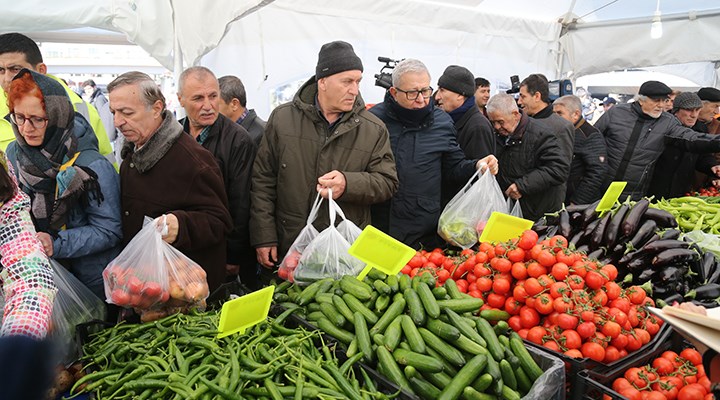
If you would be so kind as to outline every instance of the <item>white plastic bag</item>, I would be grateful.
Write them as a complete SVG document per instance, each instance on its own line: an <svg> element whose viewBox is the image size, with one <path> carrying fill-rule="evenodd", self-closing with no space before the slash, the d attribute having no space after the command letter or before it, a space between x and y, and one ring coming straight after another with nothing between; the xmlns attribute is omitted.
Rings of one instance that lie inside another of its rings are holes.
<svg viewBox="0 0 720 400"><path fill-rule="evenodd" d="M294 283L294 273L299 263L301 256L311 242L319 233L313 225L322 202L322 198L318 192L306 222L306 226L302 229L297 237L290 247L280 264L278 270L278 276L283 279Z"/></svg>
<svg viewBox="0 0 720 400"><path fill-rule="evenodd" d="M54 302L51 318L51 326L50 337L58 343L57 349L63 362L71 362L79 355L75 338L75 329L77 325L95 320L104 320L106 316L106 308L104 302L82 283L68 270L57 261L49 259L53 274L54 282L58 289Z"/></svg>
<svg viewBox="0 0 720 400"><path fill-rule="evenodd" d="M362 230L353 222L349 220L345 217L344 213L336 202L333 201L332 205L335 210L337 214L342 220L337 226L337 229L344 238L345 238L351 246L362 232Z"/></svg>
<svg viewBox="0 0 720 400"><path fill-rule="evenodd" d="M299 260L299 264L294 273L294 279L296 283L303 285L328 277L338 279L345 275L358 275L364 267L364 263L349 254L350 243L345 239L335 225L335 219L337 212L337 207L332 199L332 193L328 189L328 196L330 223L328 227L317 235L307 247Z"/></svg>
<svg viewBox="0 0 720 400"><path fill-rule="evenodd" d="M507 213L507 204L500 188L495 178L489 171L481 174L480 170L477 170L462 189L458 192L446 206L441 215L438 222L438 234L449 243L465 249L470 248L478 242L478 238L493 211Z"/></svg>
<svg viewBox="0 0 720 400"><path fill-rule="evenodd" d="M514 202L514 205L512 198L508 198L507 200L507 204L508 214L519 218L523 218L522 208L521 208L519 199Z"/></svg>

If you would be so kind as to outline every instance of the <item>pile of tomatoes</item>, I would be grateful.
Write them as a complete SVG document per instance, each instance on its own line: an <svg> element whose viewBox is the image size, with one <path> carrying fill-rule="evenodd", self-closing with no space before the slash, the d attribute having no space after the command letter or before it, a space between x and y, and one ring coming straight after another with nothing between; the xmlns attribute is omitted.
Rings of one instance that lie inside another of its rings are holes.
<svg viewBox="0 0 720 400"><path fill-rule="evenodd" d="M663 322L647 312L643 305L655 305L642 287L634 286L624 289L616 283L617 270L612 264L603 265L581 253L567 249L567 239L558 235L538 243L538 234L528 229L516 240L495 245L481 242L477 251L465 250L456 256L448 256L440 249L418 252L401 271L412 276L426 271L434 275L440 285L451 277L461 291L485 301L482 309L495 309L507 312L509 326L531 342L574 358L586 357L599 362L611 363L642 347L658 333Z"/></svg>
<svg viewBox="0 0 720 400"><path fill-rule="evenodd" d="M701 188L699 191L692 193L688 193L685 195L690 196L715 197L720 197L720 192L716 187L712 186L708 187Z"/></svg>
<svg viewBox="0 0 720 400"><path fill-rule="evenodd" d="M691 348L686 348L678 354L673 351L666 351L659 357L653 360L651 364L641 367L629 368L622 377L616 378L611 387L619 394L631 400L641 399L658 400L712 400L714 396L710 395L711 382L705 373L700 353L696 350Z"/></svg>

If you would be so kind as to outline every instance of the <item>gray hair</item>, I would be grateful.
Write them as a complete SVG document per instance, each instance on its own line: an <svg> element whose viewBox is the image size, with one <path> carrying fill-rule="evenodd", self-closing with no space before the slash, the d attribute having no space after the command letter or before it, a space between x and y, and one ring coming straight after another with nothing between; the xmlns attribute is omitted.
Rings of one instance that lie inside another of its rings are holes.
<svg viewBox="0 0 720 400"><path fill-rule="evenodd" d="M245 88L241 80L235 76L227 75L229 76L224 76L218 79L221 96L225 103L230 103L233 98L237 98L242 107L246 107L247 101L247 96Z"/></svg>
<svg viewBox="0 0 720 400"><path fill-rule="evenodd" d="M650 100L651 99L647 96L639 94L637 94L634 98L635 101L645 102Z"/></svg>
<svg viewBox="0 0 720 400"><path fill-rule="evenodd" d="M553 105L559 105L564 107L571 113L582 110L582 103L579 97L572 95L566 95L556 99L553 103Z"/></svg>
<svg viewBox="0 0 720 400"><path fill-rule="evenodd" d="M392 83L396 88L399 84L402 76L407 73L426 73L429 77L430 74L425 64L420 61L416 59L405 59L397 64L394 69L392 73Z"/></svg>
<svg viewBox="0 0 720 400"><path fill-rule="evenodd" d="M157 100L161 101L164 111L166 107L165 97L157 84L149 75L139 71L130 71L119 76L107 85L108 93L112 93L116 89L123 86L136 84L140 87L141 98L149 109Z"/></svg>
<svg viewBox="0 0 720 400"><path fill-rule="evenodd" d="M206 67L202 66L194 66L186 69L181 73L178 79L178 93L182 93L183 86L187 78L192 75L206 76L210 76L214 79L217 80L216 76L211 70Z"/></svg>
<svg viewBox="0 0 720 400"><path fill-rule="evenodd" d="M500 93L491 97L488 102L486 108L488 114L493 113L499 112L504 115L509 115L514 111L518 111L518 107L516 101L514 97L506 93Z"/></svg>

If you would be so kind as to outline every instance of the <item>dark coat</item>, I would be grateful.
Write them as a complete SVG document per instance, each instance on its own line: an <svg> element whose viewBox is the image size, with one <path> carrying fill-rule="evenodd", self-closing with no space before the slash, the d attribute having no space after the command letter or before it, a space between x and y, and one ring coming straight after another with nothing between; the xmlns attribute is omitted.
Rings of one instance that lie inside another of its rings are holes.
<svg viewBox="0 0 720 400"><path fill-rule="evenodd" d="M481 159L496 152L495 134L489 121L479 110L477 107L472 107L454 124L457 134L457 141L466 158L471 159Z"/></svg>
<svg viewBox="0 0 720 400"><path fill-rule="evenodd" d="M233 228L227 238L227 264L242 265L247 265L255 260L255 253L250 245L249 236L250 193L252 166L257 150L254 143L244 128L223 115L218 113L218 118L211 127L208 135L202 146L214 155L222 173L226 193L228 197L228 204L233 223ZM183 125L185 132L189 132L189 122L186 118L180 121Z"/></svg>
<svg viewBox="0 0 720 400"><path fill-rule="evenodd" d="M575 134L574 153L567 185L565 204L590 204L601 198L604 193L602 188L607 168L607 152L604 139L601 133L583 118L576 124Z"/></svg>
<svg viewBox="0 0 720 400"><path fill-rule="evenodd" d="M499 170L497 177L498 182L503 192L514 183L521 194L520 202L524 218L535 221L545 214L559 210L565 197L565 186L570 170L570 160L563 154L557 135L549 130L548 126L522 113L521 119L513 134L507 137L501 135L497 135Z"/></svg>
<svg viewBox="0 0 720 400"><path fill-rule="evenodd" d="M449 115L439 108L434 108L419 125L411 125L400 121L395 110L399 106L388 92L383 101L369 110L384 122L390 133L390 141L396 162L400 187L391 200L373 207L373 225L410 246L417 247L422 240L435 240L438 221L441 211L441 187L443 179L453 179L457 182L467 181L474 173L477 160L467 160L457 143L454 125Z"/></svg>
<svg viewBox="0 0 720 400"><path fill-rule="evenodd" d="M249 109L247 114L240 124L246 130L257 147L259 148L260 144L267 122L258 117L254 109Z"/></svg>
<svg viewBox="0 0 720 400"><path fill-rule="evenodd" d="M547 125L552 133L554 133L558 138L562 153L566 156L569 162L571 162L574 153L575 131L573 124L553 112L553 105L549 105L531 117Z"/></svg>
<svg viewBox="0 0 720 400"><path fill-rule="evenodd" d="M179 227L177 239L172 245L201 266L207 273L207 279L211 291L219 286L225 279L226 236L230 231L232 224L221 172L213 155L197 143L190 135L183 133L182 127L168 110L164 112L164 120L159 130L136 152L132 143L126 142L123 148L123 162L120 169L122 208L123 239L125 243L129 242L141 228L145 216L155 218L166 213L173 213L178 219Z"/></svg>
<svg viewBox="0 0 720 400"><path fill-rule="evenodd" d="M648 194L651 179L659 158L668 145L694 153L711 153L720 151L720 135L713 135L697 132L681 125L677 118L665 111L657 118L653 118L643 113L639 104L635 102L630 104L619 104L611 108L602 115L595 125L605 138L608 155L608 169L604 185L606 189L613 180L628 181L627 185L621 196L621 200L630 195L634 201L639 199ZM635 125L639 124L640 133L624 173L619 178L617 172L623 158Z"/></svg>
<svg viewBox="0 0 720 400"><path fill-rule="evenodd" d="M370 205L389 199L397 188L398 182L394 159L390 146L387 129L383 123L365 109L364 101L358 95L352 110L346 113L333 125L332 130L315 104L318 91L317 83L314 76L298 90L292 102L278 106L272 113L268 121L254 165L251 195L251 244L256 247L278 245L278 257L281 259L304 226L317 193L317 178L333 170L342 171L346 180L345 192L337 200L346 217L362 228L371 222ZM323 202L315 227L323 229L329 225L327 203Z"/></svg>

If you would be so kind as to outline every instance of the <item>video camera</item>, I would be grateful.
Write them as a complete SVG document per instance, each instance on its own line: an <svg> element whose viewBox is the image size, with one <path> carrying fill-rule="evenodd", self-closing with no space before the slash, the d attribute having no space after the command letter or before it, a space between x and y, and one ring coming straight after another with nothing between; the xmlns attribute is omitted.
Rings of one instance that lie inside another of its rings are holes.
<svg viewBox="0 0 720 400"><path fill-rule="evenodd" d="M381 67L380 73L373 76L377 79L375 81L375 85L381 87L385 89L389 89L392 85L392 71L395 67L401 60L395 60L387 57L379 56L378 59L379 62L385 63L385 65Z"/></svg>
<svg viewBox="0 0 720 400"><path fill-rule="evenodd" d="M520 85L519 75L512 75L510 78L511 84L511 88L507 90L506 91L507 94L514 94L519 93Z"/></svg>

